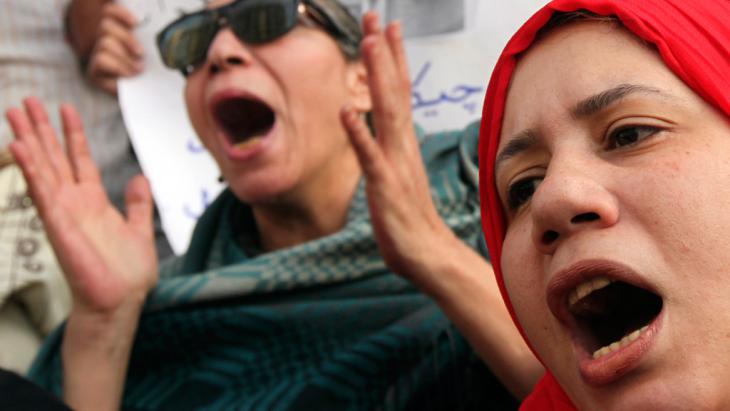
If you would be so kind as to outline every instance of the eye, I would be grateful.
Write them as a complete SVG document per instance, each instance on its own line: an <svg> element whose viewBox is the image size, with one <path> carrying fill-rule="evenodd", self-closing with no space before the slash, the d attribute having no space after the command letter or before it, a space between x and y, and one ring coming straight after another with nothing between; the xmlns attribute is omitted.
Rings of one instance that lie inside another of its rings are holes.
<svg viewBox="0 0 730 411"><path fill-rule="evenodd" d="M530 177L518 181L512 184L508 188L508 205L511 210L515 210L528 202L536 190L539 184L542 180L542 177Z"/></svg>
<svg viewBox="0 0 730 411"><path fill-rule="evenodd" d="M610 132L607 139L607 144L609 149L612 149L629 146L633 145L661 131L659 127L644 125L631 125L618 128Z"/></svg>

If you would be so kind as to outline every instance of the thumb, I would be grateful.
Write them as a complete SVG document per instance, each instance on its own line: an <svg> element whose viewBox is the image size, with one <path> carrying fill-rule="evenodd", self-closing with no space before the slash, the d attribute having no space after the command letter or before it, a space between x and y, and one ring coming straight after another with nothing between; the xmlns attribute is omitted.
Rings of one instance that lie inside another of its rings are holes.
<svg viewBox="0 0 730 411"><path fill-rule="evenodd" d="M132 227L143 232L151 236L153 231L152 228L153 204L152 196L150 186L148 181L143 175L139 174L132 178L126 187L125 200L127 215L127 221Z"/></svg>

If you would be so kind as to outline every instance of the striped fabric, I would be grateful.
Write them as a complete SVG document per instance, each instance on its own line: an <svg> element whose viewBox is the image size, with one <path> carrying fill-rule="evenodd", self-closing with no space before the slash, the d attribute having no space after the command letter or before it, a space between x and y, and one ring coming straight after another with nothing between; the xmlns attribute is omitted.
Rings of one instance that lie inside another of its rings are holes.
<svg viewBox="0 0 730 411"><path fill-rule="evenodd" d="M52 249L44 233L42 223L32 205L32 201L25 193L25 184L19 169L12 165L4 164L0 160L0 367L23 373L27 371L44 337L57 327L67 315L71 304L71 296Z"/></svg>
<svg viewBox="0 0 730 411"><path fill-rule="evenodd" d="M212 204L198 223L188 254L164 263L159 285L147 301L132 355L122 408L130 410L185 409L238 410L417 410L515 409L516 405L434 303L384 266L372 234L363 184L352 201L346 226L338 233L287 249L257 255L238 246L241 233L233 233L232 214L237 221L252 222L250 211L227 190ZM464 131L428 137L422 145L437 208L450 227L465 241L485 254L481 233L477 187L476 151L478 126L474 124ZM40 384L59 393L61 384L60 357L61 329L47 342L30 375ZM255 232L250 225L243 234Z"/></svg>

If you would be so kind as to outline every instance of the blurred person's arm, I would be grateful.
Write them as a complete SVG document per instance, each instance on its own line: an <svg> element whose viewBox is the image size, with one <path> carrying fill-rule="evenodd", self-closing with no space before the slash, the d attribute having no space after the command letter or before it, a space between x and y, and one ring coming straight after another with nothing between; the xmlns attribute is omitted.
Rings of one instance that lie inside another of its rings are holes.
<svg viewBox="0 0 730 411"><path fill-rule="evenodd" d="M98 26L101 19L102 9L105 4L113 0L72 0L68 7L65 22L66 26L67 40L78 57L82 59L88 59L97 37Z"/></svg>
<svg viewBox="0 0 730 411"><path fill-rule="evenodd" d="M116 94L118 78L136 75L142 70L143 49L140 43L135 37L133 31L137 24L135 16L126 8L120 4L109 0L72 0L67 11L66 23L66 30L69 44L78 57L85 74L94 85L112 94Z"/></svg>

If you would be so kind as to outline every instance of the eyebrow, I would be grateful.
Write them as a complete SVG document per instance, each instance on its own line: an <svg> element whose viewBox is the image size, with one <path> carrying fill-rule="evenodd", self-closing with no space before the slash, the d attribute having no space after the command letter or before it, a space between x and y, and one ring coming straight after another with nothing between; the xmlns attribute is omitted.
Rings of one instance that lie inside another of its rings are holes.
<svg viewBox="0 0 730 411"><path fill-rule="evenodd" d="M607 108L618 101L631 94L639 93L648 94L663 94L660 90L642 85L622 84L589 97L577 103L571 111L571 115L576 118L582 118L589 117Z"/></svg>
<svg viewBox="0 0 730 411"><path fill-rule="evenodd" d="M660 94L665 95L660 90L642 85L626 84L621 84L591 96L577 103L570 111L571 115L577 119L589 117L607 108L630 94L640 93L647 94ZM539 133L532 129L526 129L514 135L499 153L495 162L495 170L498 170L503 162L527 150L536 144L539 139Z"/></svg>
<svg viewBox="0 0 730 411"><path fill-rule="evenodd" d="M500 164L504 161L528 149L536 144L539 138L537 132L531 129L527 129L522 131L510 139L506 146L502 149L497 157L495 164L495 170L498 169Z"/></svg>

